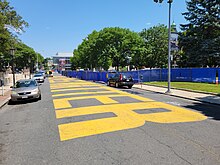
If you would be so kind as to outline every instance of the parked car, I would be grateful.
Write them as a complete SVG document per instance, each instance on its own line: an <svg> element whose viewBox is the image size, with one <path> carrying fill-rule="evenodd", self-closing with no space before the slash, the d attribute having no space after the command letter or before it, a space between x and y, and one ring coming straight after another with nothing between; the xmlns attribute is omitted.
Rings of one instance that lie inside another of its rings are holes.
<svg viewBox="0 0 220 165"><path fill-rule="evenodd" d="M25 80L20 80L16 82L15 86L12 87L11 98L11 100L12 102L26 100L36 99L41 100L41 92L39 86L39 84L35 81L37 80L31 79L23 79Z"/></svg>
<svg viewBox="0 0 220 165"><path fill-rule="evenodd" d="M124 86L127 86L128 88L132 88L133 84L134 86L134 81L132 77L130 76L125 75L127 74L121 73L117 73L113 75L108 78L107 85L110 86L115 86L116 88Z"/></svg>
<svg viewBox="0 0 220 165"><path fill-rule="evenodd" d="M44 78L43 74L37 73L39 74L35 74L33 77L33 79L34 79L39 83L43 83L44 82Z"/></svg>
<svg viewBox="0 0 220 165"><path fill-rule="evenodd" d="M44 77L45 80L46 76L45 71L38 71L37 74L42 74Z"/></svg>
<svg viewBox="0 0 220 165"><path fill-rule="evenodd" d="M47 77L53 77L53 72L52 71L48 71L47 73Z"/></svg>

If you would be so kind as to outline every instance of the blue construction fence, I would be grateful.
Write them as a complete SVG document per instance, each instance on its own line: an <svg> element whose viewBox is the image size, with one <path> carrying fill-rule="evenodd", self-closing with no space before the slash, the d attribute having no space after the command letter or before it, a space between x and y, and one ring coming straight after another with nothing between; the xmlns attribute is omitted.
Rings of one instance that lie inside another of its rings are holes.
<svg viewBox="0 0 220 165"><path fill-rule="evenodd" d="M220 84L220 68L175 68L171 69L171 81L174 82L197 82L212 83L216 83L216 79ZM141 82L162 81L167 81L168 77L168 70L166 69L150 69L148 70L142 70L123 72L119 72L125 74L128 76L132 76L136 83L137 82ZM68 77L72 77L84 80L93 81L100 81L107 82L108 78L109 77L113 75L115 73L106 72L102 72L82 71L60 71L61 74Z"/></svg>

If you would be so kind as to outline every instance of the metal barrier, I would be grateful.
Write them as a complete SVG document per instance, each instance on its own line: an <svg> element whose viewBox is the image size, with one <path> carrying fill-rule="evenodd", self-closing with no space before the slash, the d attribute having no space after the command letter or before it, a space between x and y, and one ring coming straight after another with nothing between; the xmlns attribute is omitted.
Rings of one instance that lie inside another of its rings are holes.
<svg viewBox="0 0 220 165"><path fill-rule="evenodd" d="M220 75L220 68L175 68L171 69L171 81L180 82L199 82L214 83L216 82L217 72L218 74L218 78ZM132 76L134 80L136 83L140 82L140 76L142 82L163 81L167 81L168 70L166 69L150 69L146 70L140 70L124 72L119 72L125 74L128 76ZM82 71L81 71L61 71L60 73L64 76L77 78L79 79L93 81L100 81L107 82L108 77L112 76L115 73L110 73L105 71L103 72ZM220 82L220 77L217 81Z"/></svg>
<svg viewBox="0 0 220 165"><path fill-rule="evenodd" d="M199 82L214 83L216 82L216 68L193 68L192 71L192 82Z"/></svg>

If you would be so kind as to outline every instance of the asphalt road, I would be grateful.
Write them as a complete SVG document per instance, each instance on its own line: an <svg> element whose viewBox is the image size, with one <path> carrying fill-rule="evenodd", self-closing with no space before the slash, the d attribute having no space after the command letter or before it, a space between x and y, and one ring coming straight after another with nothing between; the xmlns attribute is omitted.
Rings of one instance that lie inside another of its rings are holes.
<svg viewBox="0 0 220 165"><path fill-rule="evenodd" d="M133 165L186 165L190 164L197 165L215 165L220 164L220 106L201 103L146 91L135 89L118 89L95 83L60 77L55 77L50 79L50 86L48 80L41 86L42 94L42 100L38 101L33 101L12 105L7 105L0 110L0 164L9 165L13 164L32 165L50 164L54 165L59 164L108 165L112 164Z"/></svg>

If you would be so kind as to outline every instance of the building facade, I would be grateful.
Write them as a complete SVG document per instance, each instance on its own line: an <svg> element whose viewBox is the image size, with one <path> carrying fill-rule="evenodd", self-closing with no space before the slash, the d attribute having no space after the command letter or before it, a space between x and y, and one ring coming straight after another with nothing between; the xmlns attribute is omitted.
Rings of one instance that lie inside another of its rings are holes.
<svg viewBox="0 0 220 165"><path fill-rule="evenodd" d="M55 68L55 69L60 70L71 70L71 65L70 58L73 57L73 53L58 53L54 56L52 56L53 60L53 64Z"/></svg>
<svg viewBox="0 0 220 165"><path fill-rule="evenodd" d="M170 40L171 44L171 52L172 66L175 67L173 68L178 67L177 62L179 59L180 58L179 53L178 38L179 35L178 34L177 28L175 23L173 22L171 26L171 40L170 38L171 42Z"/></svg>

